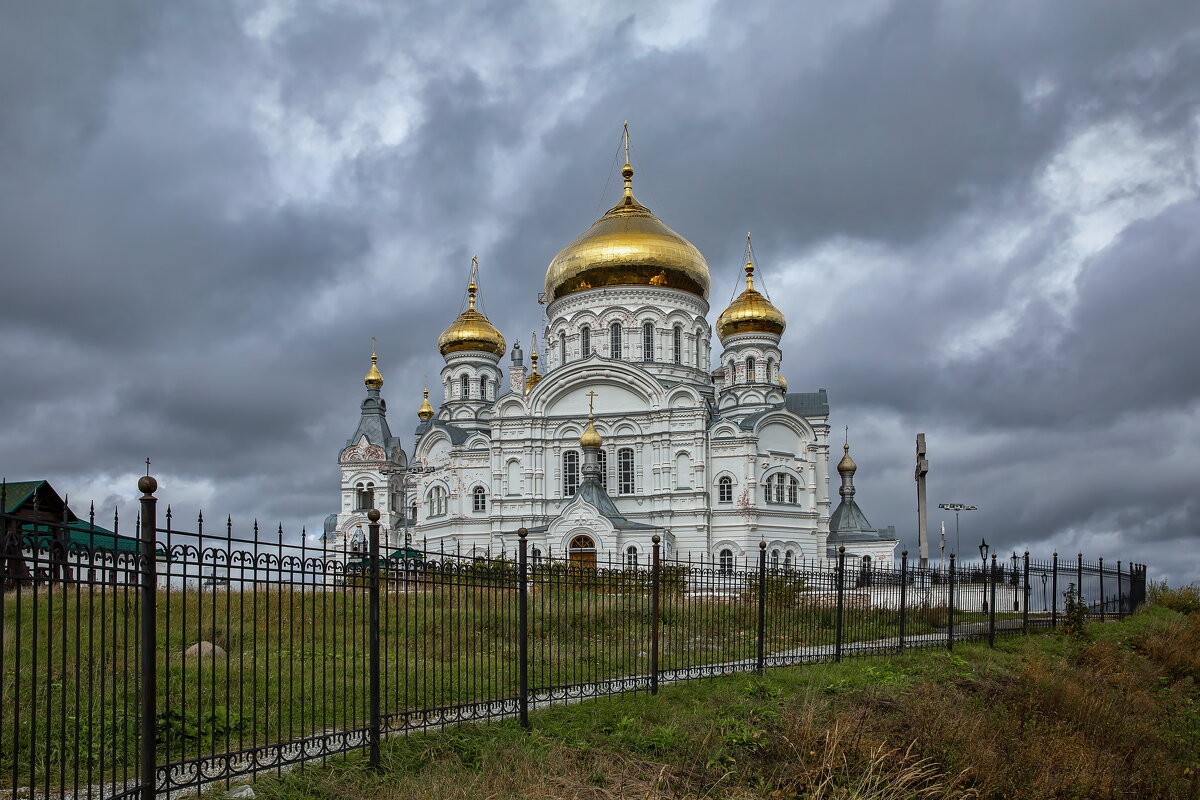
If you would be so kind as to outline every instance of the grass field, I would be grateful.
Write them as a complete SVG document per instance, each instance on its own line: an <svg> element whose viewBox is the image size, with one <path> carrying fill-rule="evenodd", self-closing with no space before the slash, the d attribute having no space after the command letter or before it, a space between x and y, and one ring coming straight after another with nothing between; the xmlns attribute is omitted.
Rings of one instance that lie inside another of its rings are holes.
<svg viewBox="0 0 1200 800"><path fill-rule="evenodd" d="M360 728L367 718L368 604L363 586L327 591L299 585L243 592L189 588L159 592L157 601L158 759L159 764L296 739L316 732ZM136 752L138 595L135 589L60 587L5 594L0 644L0 787L101 782L128 774ZM385 714L512 697L518 693L517 591L501 586L391 586L381 597L380 629L382 710ZM650 670L650 598L647 592L534 587L530 600L530 678L533 689L645 674ZM753 658L757 650L757 600L745 591L703 596L664 590L661 602L660 668L666 670ZM836 613L829 603L799 592L767 603L764 639L767 654L834 642ZM899 629L897 612L849 607L844 614L844 642L895 636ZM907 633L919 636L945 621L945 609L909 610ZM200 657L184 655L196 642L211 642L222 649ZM963 623L984 617L960 614Z"/></svg>
<svg viewBox="0 0 1200 800"><path fill-rule="evenodd" d="M734 676L665 687L657 697L623 695L535 713L530 734L508 722L458 727L386 740L381 773L372 772L358 755L256 782L259 800L374 800L520 798L853 798L882 800L894 798L1197 798L1200 790L1200 618L1152 607L1124 621L1089 625L1081 638L1046 633L999 640L994 651L976 643L958 648L771 671L764 677Z"/></svg>

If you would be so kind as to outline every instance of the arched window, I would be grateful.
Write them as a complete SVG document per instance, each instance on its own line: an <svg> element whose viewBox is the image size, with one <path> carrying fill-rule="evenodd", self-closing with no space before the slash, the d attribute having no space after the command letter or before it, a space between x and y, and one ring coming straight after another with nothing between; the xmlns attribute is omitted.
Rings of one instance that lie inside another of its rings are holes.
<svg viewBox="0 0 1200 800"><path fill-rule="evenodd" d="M771 383L775 382L775 367L773 358L766 358L765 373L764 379L766 383Z"/></svg>
<svg viewBox="0 0 1200 800"><path fill-rule="evenodd" d="M768 475L765 481L765 501L769 503L773 501L773 489L775 477L774 475Z"/></svg>
<svg viewBox="0 0 1200 800"><path fill-rule="evenodd" d="M417 504L415 501L410 505L409 512L409 516L411 521L415 522L417 515Z"/></svg>
<svg viewBox="0 0 1200 800"><path fill-rule="evenodd" d="M487 508L486 492L482 486L477 486L473 489L472 496L472 510L475 512L484 512Z"/></svg>
<svg viewBox="0 0 1200 800"><path fill-rule="evenodd" d="M636 569L638 566L638 551L636 547L632 545L626 548L626 567L630 569Z"/></svg>
<svg viewBox="0 0 1200 800"><path fill-rule="evenodd" d="M357 510L368 510L374 508L374 484L371 482L364 483L360 482L356 486L358 498L358 503Z"/></svg>
<svg viewBox="0 0 1200 800"><path fill-rule="evenodd" d="M676 324L673 329L672 347L673 357L673 363L678 364L682 364L682 327Z"/></svg>
<svg viewBox="0 0 1200 800"><path fill-rule="evenodd" d="M598 465L600 469L600 482L602 487L607 491L608 485L607 451L601 449L598 453Z"/></svg>
<svg viewBox="0 0 1200 800"><path fill-rule="evenodd" d="M789 476L788 480L787 495L787 502L791 504L798 504L798 482L795 477Z"/></svg>
<svg viewBox="0 0 1200 800"><path fill-rule="evenodd" d="M718 503L732 503L733 499L733 482L731 477L727 476L722 476L718 482Z"/></svg>
<svg viewBox="0 0 1200 800"><path fill-rule="evenodd" d="M785 568L791 568L793 561L793 553L789 550L785 555L785 559L784 564Z"/></svg>
<svg viewBox="0 0 1200 800"><path fill-rule="evenodd" d="M731 385L736 383L736 366L735 362L731 360L728 365L727 370L727 383Z"/></svg>
<svg viewBox="0 0 1200 800"><path fill-rule="evenodd" d="M445 488L441 486L434 486L429 492L427 501L428 511L427 516L431 517L443 515L447 513L447 494Z"/></svg>
<svg viewBox="0 0 1200 800"><path fill-rule="evenodd" d="M727 575L733 571L734 563L734 557L733 552L729 549L723 549L719 555L719 564L720 572Z"/></svg>
<svg viewBox="0 0 1200 800"><path fill-rule="evenodd" d="M654 362L654 324L648 321L643 323L642 330L642 338L643 360L647 362Z"/></svg>
<svg viewBox="0 0 1200 800"><path fill-rule="evenodd" d="M541 560L542 554L541 550L535 547L530 550L530 556L531 560L534 565L538 564Z"/></svg>
<svg viewBox="0 0 1200 800"><path fill-rule="evenodd" d="M563 453L563 496L570 497L575 495L578 488L580 475L579 470L579 452L572 450Z"/></svg>
<svg viewBox="0 0 1200 800"><path fill-rule="evenodd" d="M776 503L781 503L785 502L785 490L784 475L778 474L774 483L774 488L775 494L774 499Z"/></svg>
<svg viewBox="0 0 1200 800"><path fill-rule="evenodd" d="M480 399L487 400L488 378L485 376L480 376L479 382L480 394Z"/></svg>
<svg viewBox="0 0 1200 800"><path fill-rule="evenodd" d="M560 364L564 364L567 363L567 350L566 333L560 331L559 336L559 342Z"/></svg>
<svg viewBox="0 0 1200 800"><path fill-rule="evenodd" d="M462 375L460 380L461 398L465 400L470 398L470 386L469 375Z"/></svg>
<svg viewBox="0 0 1200 800"><path fill-rule="evenodd" d="M518 460L512 459L507 462L507 494L512 495L520 495L520 466Z"/></svg>
<svg viewBox="0 0 1200 800"><path fill-rule="evenodd" d="M771 566L776 569L778 569L780 565L780 551L777 549L773 549L771 553Z"/></svg>
<svg viewBox="0 0 1200 800"><path fill-rule="evenodd" d="M590 326L584 325L581 329L581 358L587 358L591 351L591 337Z"/></svg>
<svg viewBox="0 0 1200 800"><path fill-rule="evenodd" d="M617 453L618 461L618 494L631 494L635 492L634 457L634 452L632 448L620 448Z"/></svg>
<svg viewBox="0 0 1200 800"><path fill-rule="evenodd" d="M702 350L702 338L701 334L698 330L695 336L695 365L699 368L706 368L707 365L703 365Z"/></svg>
<svg viewBox="0 0 1200 800"><path fill-rule="evenodd" d="M749 383L755 382L756 378L756 359L752 356L748 356L746 359L746 382Z"/></svg>
<svg viewBox="0 0 1200 800"><path fill-rule="evenodd" d="M615 359L622 359L622 334L621 327L619 322L613 322L610 326L610 356Z"/></svg>

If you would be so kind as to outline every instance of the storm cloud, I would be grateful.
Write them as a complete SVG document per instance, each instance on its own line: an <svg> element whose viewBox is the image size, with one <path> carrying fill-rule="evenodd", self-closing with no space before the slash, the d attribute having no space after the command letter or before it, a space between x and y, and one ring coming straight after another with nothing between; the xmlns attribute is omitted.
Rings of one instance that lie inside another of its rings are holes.
<svg viewBox="0 0 1200 800"><path fill-rule="evenodd" d="M547 262L615 199L621 121L630 120L637 197L705 253L714 272L713 319L736 289L745 231L752 230L763 282L788 319L783 370L795 392L828 388L835 431L850 425L861 503L875 525L891 524L915 551L914 435L928 434L931 501L976 503L955 546L969 554L982 536L1002 552L1030 548L1144 561L1170 581L1200 580L1200 109L1200 9L1192 2L745 4L700 0L680 3L228 3L6 3L0 13L0 363L0 470L10 481L44 477L73 497L129 506L142 462L151 457L164 500L184 514L205 511L283 523L290 537L315 528L337 502L336 453L355 427L371 336L377 336L392 428L409 437L425 376L437 379L436 335L462 307L471 254L480 255L483 308L511 342L542 324L537 298Z"/></svg>

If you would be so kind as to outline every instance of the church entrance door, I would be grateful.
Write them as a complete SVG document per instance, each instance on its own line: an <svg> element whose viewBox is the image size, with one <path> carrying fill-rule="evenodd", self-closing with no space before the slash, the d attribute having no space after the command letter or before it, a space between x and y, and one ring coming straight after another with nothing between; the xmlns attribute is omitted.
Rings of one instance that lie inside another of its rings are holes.
<svg viewBox="0 0 1200 800"><path fill-rule="evenodd" d="M572 566L595 568L596 564L596 549L594 540L589 535L577 535L571 539L568 547L569 557Z"/></svg>

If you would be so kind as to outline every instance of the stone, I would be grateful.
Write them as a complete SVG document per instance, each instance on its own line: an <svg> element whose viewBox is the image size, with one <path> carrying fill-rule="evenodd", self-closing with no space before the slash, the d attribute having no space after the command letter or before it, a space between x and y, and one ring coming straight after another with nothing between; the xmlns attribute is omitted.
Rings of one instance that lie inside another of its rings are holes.
<svg viewBox="0 0 1200 800"><path fill-rule="evenodd" d="M184 657L202 657L213 658L211 657L224 658L226 655L226 651L218 645L208 641L200 641L187 648L184 653Z"/></svg>
<svg viewBox="0 0 1200 800"><path fill-rule="evenodd" d="M224 798L231 800L253 800L256 796L251 786L247 784L243 784L231 788L224 794Z"/></svg>

